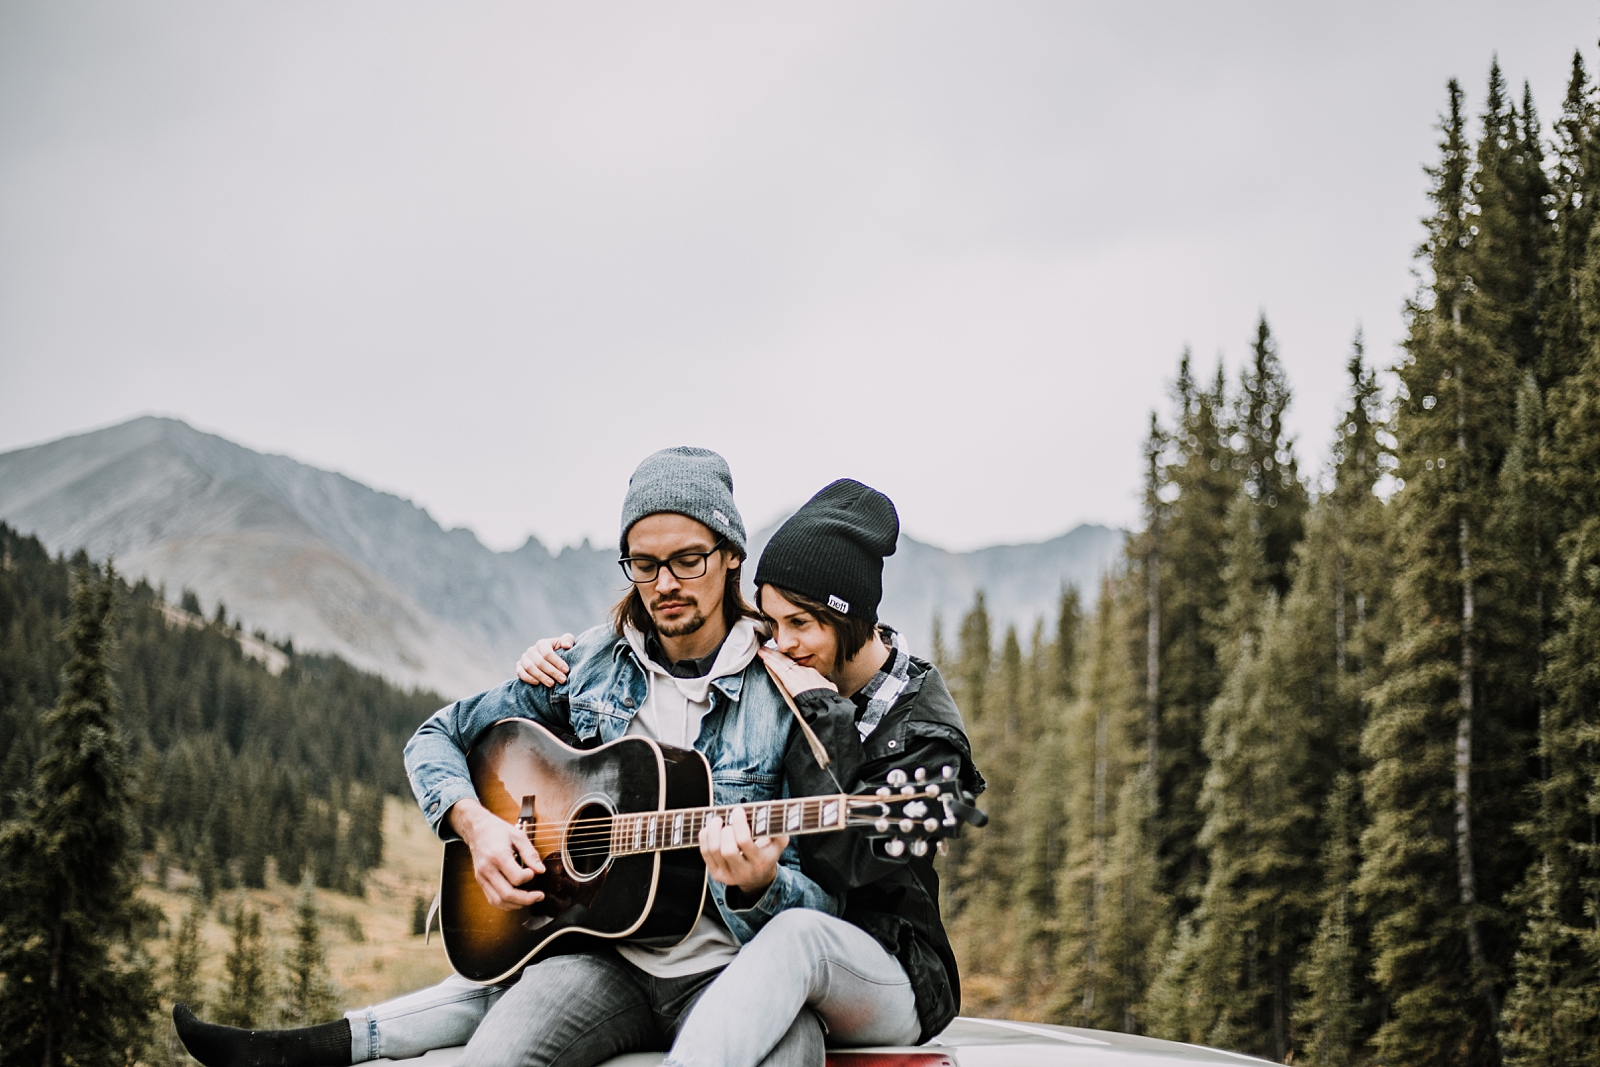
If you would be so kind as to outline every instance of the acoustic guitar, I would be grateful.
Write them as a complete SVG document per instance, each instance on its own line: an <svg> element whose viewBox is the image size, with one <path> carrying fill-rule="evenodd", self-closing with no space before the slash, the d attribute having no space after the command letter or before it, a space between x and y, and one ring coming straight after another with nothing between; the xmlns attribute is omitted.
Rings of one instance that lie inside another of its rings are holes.
<svg viewBox="0 0 1600 1067"><path fill-rule="evenodd" d="M438 911L448 962L461 977L484 984L502 981L535 958L581 947L590 939L635 939L666 947L687 938L705 906L708 875L698 848L699 831L713 815L726 821L734 806L713 806L710 768L702 754L631 735L587 751L569 747L542 726L524 719L505 719L488 729L468 754L468 767L479 801L493 814L524 829L547 870L521 887L545 893L540 903L508 911L489 904L474 876L470 851L462 840L446 842ZM981 826L986 817L967 803L950 767L937 776L896 770L873 795L823 795L741 804L754 836L855 831L882 838L888 855L926 855L929 844L955 832L963 820Z"/></svg>

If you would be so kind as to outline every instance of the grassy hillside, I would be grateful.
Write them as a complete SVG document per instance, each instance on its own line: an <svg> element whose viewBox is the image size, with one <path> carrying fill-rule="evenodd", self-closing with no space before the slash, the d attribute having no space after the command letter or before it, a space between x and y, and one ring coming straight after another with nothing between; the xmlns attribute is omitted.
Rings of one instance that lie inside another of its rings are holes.
<svg viewBox="0 0 1600 1067"><path fill-rule="evenodd" d="M415 897L431 900L436 888L442 847L413 805L390 796L384 804L384 863L369 873L362 897L318 889L317 900L330 967L343 1009L357 1007L431 984L451 973L436 930L430 945L411 933ZM201 972L208 1006L213 1006L228 986L223 964L231 946L231 918L241 899L261 913L269 951L279 957L290 948L298 887L269 876L266 888L217 893L200 931L204 948ZM173 936L189 906L192 877L176 868L169 870L166 888L155 884L154 856L149 857L144 895L159 907L165 917L160 936L147 942L165 977ZM275 975L282 968L276 958L270 966Z"/></svg>

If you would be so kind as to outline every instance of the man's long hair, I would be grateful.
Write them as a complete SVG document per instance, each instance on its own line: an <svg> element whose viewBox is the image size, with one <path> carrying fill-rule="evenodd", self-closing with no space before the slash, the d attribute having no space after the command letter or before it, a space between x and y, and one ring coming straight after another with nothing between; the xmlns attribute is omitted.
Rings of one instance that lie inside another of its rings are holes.
<svg viewBox="0 0 1600 1067"><path fill-rule="evenodd" d="M762 625L765 617L743 597L741 582L744 556L735 556L742 562L740 567L727 569L722 602L722 614L725 625L730 630L741 618L749 618ZM621 635L629 624L642 633L648 634L653 631L655 624L646 607L637 585L632 585L627 593L611 610L609 618L616 632Z"/></svg>

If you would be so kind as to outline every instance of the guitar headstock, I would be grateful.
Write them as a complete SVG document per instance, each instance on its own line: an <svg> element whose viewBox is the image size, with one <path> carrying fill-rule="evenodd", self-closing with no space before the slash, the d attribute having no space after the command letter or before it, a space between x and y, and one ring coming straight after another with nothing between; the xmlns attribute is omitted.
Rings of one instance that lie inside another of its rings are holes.
<svg viewBox="0 0 1600 1067"><path fill-rule="evenodd" d="M883 850L888 856L897 858L908 851L914 856L925 856L931 843L937 843L943 853L945 839L958 833L963 823L978 826L986 825L988 815L972 805L973 797L962 790L954 766L944 766L937 776L930 775L926 768L918 768L911 774L898 768L889 772L886 785L879 787L872 795L848 797L847 825L863 830L870 837L883 839Z"/></svg>

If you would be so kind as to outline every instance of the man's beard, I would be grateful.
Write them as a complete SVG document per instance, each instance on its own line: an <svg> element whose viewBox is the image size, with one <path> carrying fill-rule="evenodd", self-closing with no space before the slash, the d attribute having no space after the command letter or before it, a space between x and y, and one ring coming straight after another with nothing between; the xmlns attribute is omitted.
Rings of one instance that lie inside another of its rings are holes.
<svg viewBox="0 0 1600 1067"><path fill-rule="evenodd" d="M658 635L662 637L673 638L685 636L697 632L707 621L706 615L700 610L698 603L692 600L676 599L669 601L662 598L649 606L651 617L656 624ZM691 608L689 615L671 623L663 623L656 614L664 602L671 606L685 605Z"/></svg>

